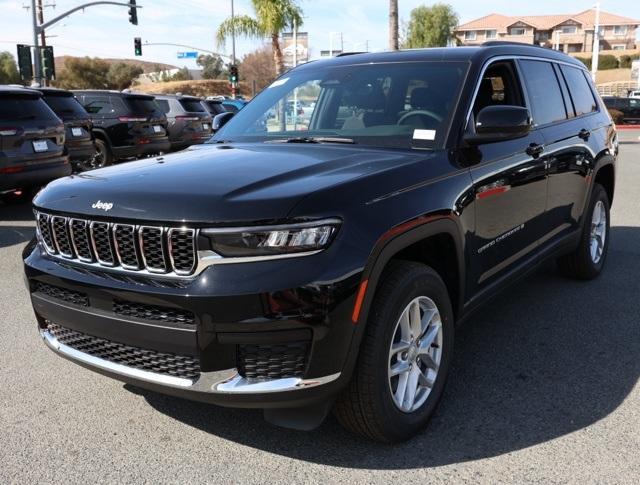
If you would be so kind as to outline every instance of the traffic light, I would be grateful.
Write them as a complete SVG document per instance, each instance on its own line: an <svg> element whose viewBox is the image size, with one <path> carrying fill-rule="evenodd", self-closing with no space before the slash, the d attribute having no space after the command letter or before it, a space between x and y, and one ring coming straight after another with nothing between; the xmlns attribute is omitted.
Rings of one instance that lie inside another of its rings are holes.
<svg viewBox="0 0 640 485"><path fill-rule="evenodd" d="M234 84L238 82L238 67L235 65L231 65L229 68L229 81Z"/></svg>
<svg viewBox="0 0 640 485"><path fill-rule="evenodd" d="M134 25L138 25L137 8L135 7L136 3L136 0L129 0L129 4L132 5L129 9L129 22ZM138 55L142 55L140 54L135 54Z"/></svg>
<svg viewBox="0 0 640 485"><path fill-rule="evenodd" d="M44 46L46 47L41 47L42 71L44 78L48 80L55 79L55 65L53 47L51 46Z"/></svg>
<svg viewBox="0 0 640 485"><path fill-rule="evenodd" d="M134 50L135 56L142 56L142 49L141 38L139 37L135 37L134 40Z"/></svg>
<svg viewBox="0 0 640 485"><path fill-rule="evenodd" d="M22 80L28 80L33 78L33 71L32 62L31 47L27 45L17 44L18 63L20 75Z"/></svg>

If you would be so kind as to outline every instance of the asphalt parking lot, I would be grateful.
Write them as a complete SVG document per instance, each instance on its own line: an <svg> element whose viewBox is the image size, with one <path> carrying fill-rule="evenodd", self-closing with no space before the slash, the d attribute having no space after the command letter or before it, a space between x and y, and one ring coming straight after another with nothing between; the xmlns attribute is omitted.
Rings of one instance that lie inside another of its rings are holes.
<svg viewBox="0 0 640 485"><path fill-rule="evenodd" d="M612 216L611 243L606 270L599 280L584 283L561 278L549 264L487 305L458 334L453 367L443 401L427 430L408 443L388 447L360 440L343 431L332 417L312 433L295 432L267 425L258 411L225 409L154 394L105 378L57 357L40 342L22 278L20 253L34 231L29 206L0 207L0 483L184 482L217 480L221 483L307 482L476 483L640 483L640 180L640 133L623 132L617 189Z"/></svg>

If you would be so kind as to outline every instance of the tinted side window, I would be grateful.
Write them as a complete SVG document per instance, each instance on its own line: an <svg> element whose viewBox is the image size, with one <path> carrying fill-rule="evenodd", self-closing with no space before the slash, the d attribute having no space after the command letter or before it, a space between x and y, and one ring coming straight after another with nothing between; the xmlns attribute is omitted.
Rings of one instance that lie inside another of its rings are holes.
<svg viewBox="0 0 640 485"><path fill-rule="evenodd" d="M107 97L101 97L85 96L85 106L84 106L88 113L95 115L103 116L111 113L114 111L110 102Z"/></svg>
<svg viewBox="0 0 640 485"><path fill-rule="evenodd" d="M551 63L542 61L522 60L520 64L529 97L534 123L537 125L543 125L557 121L563 120L567 118L564 102L555 72Z"/></svg>
<svg viewBox="0 0 640 485"><path fill-rule="evenodd" d="M570 93L576 114L578 116L592 112L597 110L596 102L586 78L580 69L562 65L561 69L569 88Z"/></svg>
<svg viewBox="0 0 640 485"><path fill-rule="evenodd" d="M156 99L156 103L159 107L162 112L166 114L170 112L170 108L169 104L167 100L164 100Z"/></svg>

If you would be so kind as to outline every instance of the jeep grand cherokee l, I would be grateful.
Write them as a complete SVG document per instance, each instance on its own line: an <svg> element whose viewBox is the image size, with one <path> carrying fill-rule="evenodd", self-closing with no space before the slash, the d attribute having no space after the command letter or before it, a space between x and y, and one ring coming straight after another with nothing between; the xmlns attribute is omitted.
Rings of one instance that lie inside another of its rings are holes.
<svg viewBox="0 0 640 485"><path fill-rule="evenodd" d="M65 131L63 123L42 99L41 93L30 89L8 86L0 86L0 195L3 199L12 200L14 194L41 186L56 178L71 174L71 168L65 151Z"/></svg>
<svg viewBox="0 0 640 485"><path fill-rule="evenodd" d="M588 280L602 272L609 243L609 210L614 193L616 142L614 127L582 64L556 51L514 44L493 44L485 46L350 55L305 64L282 75L223 126L208 144L191 151L99 170L91 177L70 177L52 183L34 199L38 237L24 250L24 264L39 331L46 345L62 356L100 373L158 392L228 406L263 408L270 423L307 429L319 424L331 408L347 428L378 441L399 441L422 430L442 394L453 351L455 326L500 288L548 258L556 258L563 273ZM308 120L290 116L284 106L295 97L314 107Z"/></svg>
<svg viewBox="0 0 640 485"><path fill-rule="evenodd" d="M199 98L193 96L175 95L168 94L164 95L160 94L156 96L156 102L167 118L169 140L171 144L171 150L180 150L196 144L201 144L212 136L212 117Z"/></svg>
<svg viewBox="0 0 640 485"><path fill-rule="evenodd" d="M92 123L89 115L76 98L72 92L60 89L50 88L37 88L43 95L43 99L63 122L65 127L65 145L72 167L77 171L84 171L102 167L104 160L100 157L96 157L96 151L92 131Z"/></svg>
<svg viewBox="0 0 640 485"><path fill-rule="evenodd" d="M114 91L87 90L74 92L91 116L97 151L98 163L104 166L120 160L140 158L169 151L170 145L167 135L167 119L156 104L153 96L135 93Z"/></svg>

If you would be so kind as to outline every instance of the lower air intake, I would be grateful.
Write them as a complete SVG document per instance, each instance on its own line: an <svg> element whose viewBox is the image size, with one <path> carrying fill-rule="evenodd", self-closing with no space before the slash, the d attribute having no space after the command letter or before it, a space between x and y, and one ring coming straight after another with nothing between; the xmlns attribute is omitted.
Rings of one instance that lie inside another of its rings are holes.
<svg viewBox="0 0 640 485"><path fill-rule="evenodd" d="M274 379L290 377L303 378L306 366L309 347L309 342L289 342L280 344L258 345L246 344L238 345L237 352L237 365L239 374L245 378L268 379Z"/></svg>

